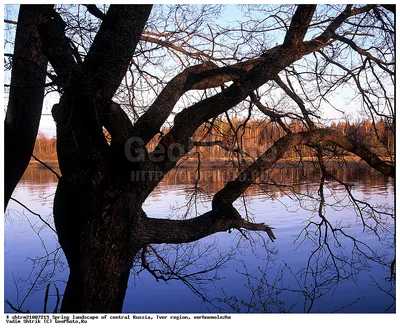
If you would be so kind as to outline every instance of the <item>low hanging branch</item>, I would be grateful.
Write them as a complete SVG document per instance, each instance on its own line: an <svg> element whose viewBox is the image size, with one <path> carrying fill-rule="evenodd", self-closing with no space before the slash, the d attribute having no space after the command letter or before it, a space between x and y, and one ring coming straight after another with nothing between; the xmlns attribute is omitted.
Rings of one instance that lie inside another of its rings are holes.
<svg viewBox="0 0 400 330"><path fill-rule="evenodd" d="M265 231L272 242L276 238L272 231L274 228L262 223L253 223L243 219L234 207L232 206L223 209L213 210L191 219L185 220L178 220L164 219L148 218L147 229L148 236L146 244L159 244L164 243L175 244L192 242L219 232L225 232L232 229L245 229L251 231Z"/></svg>

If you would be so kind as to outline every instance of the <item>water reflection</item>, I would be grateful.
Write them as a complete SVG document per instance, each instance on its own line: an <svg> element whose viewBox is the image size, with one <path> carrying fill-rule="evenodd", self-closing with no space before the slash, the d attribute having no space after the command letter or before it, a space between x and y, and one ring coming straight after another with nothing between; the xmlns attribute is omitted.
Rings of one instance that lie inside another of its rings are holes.
<svg viewBox="0 0 400 330"><path fill-rule="evenodd" d="M168 283L158 282L145 271L139 258L134 267L124 305L124 312L192 313L223 312L394 312L394 283L390 280L390 265L394 255L394 222L393 217L394 181L372 170L361 168L336 167L329 169L335 177L348 183L356 199L369 202L358 216L343 186L330 182L325 195L328 206L324 215L330 222L324 224L318 216L318 171L312 167L298 168L281 167L269 172L253 187L248 190L246 203L239 199L235 204L241 214L273 226L278 239L272 244L261 235L237 232L216 234L197 243L175 246L154 246L147 263L155 273L170 277ZM5 224L5 298L14 303L26 298L23 308L42 313L45 288L51 283L48 306L50 311L56 304L57 297L55 286L62 294L68 273L64 259L58 248L54 233L43 225L37 218L11 201ZM181 169L170 172L145 203L144 208L149 216L177 218L207 211L213 194L236 174L233 170L202 170L199 181L195 169ZM13 196L52 224L52 201L57 182L55 175L48 170L29 167L24 175ZM197 273L207 268L211 271L201 276ZM51 255L51 262L41 257ZM206 299L208 303L203 303L199 295ZM11 312L10 306L6 305L5 310ZM157 255L169 263L164 264ZM44 264L46 271L40 271Z"/></svg>
<svg viewBox="0 0 400 330"><path fill-rule="evenodd" d="M171 187L185 184L193 186L197 182L202 188L211 193L218 191L229 181L235 178L238 172L232 168L222 169L202 169L199 176L195 169L189 169L183 168L172 170L162 181L159 187ZM319 181L319 170L309 166L304 168L278 167L265 173L256 183L270 186L269 189L274 192L280 192L281 188L277 187L276 183L279 185L287 185L294 184L295 192L300 192L307 187L307 183L313 185ZM358 167L350 168L346 166L336 166L328 169L335 177L352 185L357 184L366 194L370 194L375 189L381 189L385 190L392 181L389 177L381 175L376 171L370 168ZM58 181L56 176L50 171L39 165L34 166L29 166L21 179L20 184L25 184L33 189L34 185L44 186L49 185ZM257 185L248 188L247 195L255 195L259 193ZM59 174L59 168L53 165L54 170Z"/></svg>

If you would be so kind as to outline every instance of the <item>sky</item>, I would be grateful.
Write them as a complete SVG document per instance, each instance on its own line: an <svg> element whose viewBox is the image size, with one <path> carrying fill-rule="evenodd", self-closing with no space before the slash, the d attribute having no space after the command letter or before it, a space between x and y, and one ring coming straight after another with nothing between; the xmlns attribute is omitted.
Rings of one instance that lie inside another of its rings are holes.
<svg viewBox="0 0 400 330"><path fill-rule="evenodd" d="M49 136L55 136L56 127L51 115L51 109L53 104L57 102L58 98L56 93L52 93L44 99L43 114L40 124L39 130ZM357 117L357 106L351 103L350 98L351 94L351 90L341 90L339 96L331 100L337 107L344 109L350 113L353 117ZM223 14L222 20L224 20L233 22L242 16L240 9L235 6L227 6ZM5 17L10 19L17 20L18 10L18 5L13 5L11 6L5 6ZM324 113L325 117L335 119L341 115L328 106L324 106ZM13 51L8 44L3 51L6 53L12 53ZM6 38L12 37L12 32L8 33L6 30L5 33ZM6 80L9 79L10 72L6 72L5 75ZM3 98L6 107L7 100L6 97Z"/></svg>

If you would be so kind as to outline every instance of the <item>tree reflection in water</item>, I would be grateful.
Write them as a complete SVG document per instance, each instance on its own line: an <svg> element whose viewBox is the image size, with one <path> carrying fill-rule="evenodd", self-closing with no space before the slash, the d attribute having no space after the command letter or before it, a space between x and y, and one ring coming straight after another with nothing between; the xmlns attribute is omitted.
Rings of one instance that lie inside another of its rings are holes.
<svg viewBox="0 0 400 330"><path fill-rule="evenodd" d="M160 282L181 282L202 300L204 308L211 312L263 313L268 312L362 312L363 301L370 298L371 294L362 292L369 285L380 291L386 295L385 306L367 307L365 311L382 312L395 312L394 214L393 181L367 168L337 166L330 168L322 186L320 170L309 166L294 168L279 166L260 179L235 206L243 218L263 220L275 227L276 243L267 242L263 236L243 230L233 230L231 234L223 233L190 244L174 245L148 245L137 257L131 273L134 282L150 275ZM21 312L56 312L63 292L68 271L66 262L51 230L38 218L15 203L5 216L8 223L19 221L29 224L32 233L38 237L44 253L40 257L29 255L29 244L23 247L23 252L31 263L32 269L7 266L6 253L6 279L15 268L21 272L13 276L16 297L7 296L6 309ZM212 195L236 174L234 170L202 170L200 176L194 169L180 169L171 172L148 199L146 210L150 216L158 216L170 208L170 217L192 217L207 210ZM51 172L29 167L19 185L39 201L31 211L43 214L51 213L52 196L57 179ZM29 197L24 196L18 200L29 207ZM346 294L359 285L362 293ZM41 307L30 308L33 301L42 301ZM135 309L127 302L123 311L131 312ZM346 298L338 300L340 306L333 302L338 295ZM52 224L51 214L42 219ZM149 305L149 312L158 312ZM204 311L195 308L191 312Z"/></svg>

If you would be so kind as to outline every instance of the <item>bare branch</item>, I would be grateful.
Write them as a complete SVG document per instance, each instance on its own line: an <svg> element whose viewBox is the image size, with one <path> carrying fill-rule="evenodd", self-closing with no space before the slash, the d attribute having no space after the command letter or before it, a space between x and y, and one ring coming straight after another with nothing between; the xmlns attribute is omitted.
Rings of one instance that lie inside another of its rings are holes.
<svg viewBox="0 0 400 330"><path fill-rule="evenodd" d="M387 10L393 13L394 15L396 12L396 6L391 4L382 4L381 6Z"/></svg>
<svg viewBox="0 0 400 330"><path fill-rule="evenodd" d="M133 54L151 10L152 5L111 5L103 21L83 64L80 80L83 84L84 88L90 88L93 94L98 93L104 98L110 99L115 93L122 80Z"/></svg>
<svg viewBox="0 0 400 330"><path fill-rule="evenodd" d="M53 312L53 313L57 313L58 312L58 308L60 301L60 296L58 288L55 283L54 286L56 290L56 297L57 297L55 306Z"/></svg>
<svg viewBox="0 0 400 330"><path fill-rule="evenodd" d="M333 38L336 30L348 17L369 11L374 7L369 5L351 10L352 5L349 5L344 12L337 17L320 36L310 41L303 42L301 46L288 48L281 45L271 48L257 59L247 62L247 65L251 63L252 68L240 74L240 79L236 80L233 84L219 93L201 101L185 109L176 115L174 121L174 127L164 137L182 145L186 146L189 139L200 125L210 119L215 117L237 105L242 101L252 92L270 80L275 79L279 72L306 55L323 48L335 40ZM156 168L166 174L176 165L177 159L173 160L167 159L163 162L156 165ZM145 198L164 176L160 176L158 180L154 180L153 185L146 185L142 192ZM149 163L145 166L150 170L154 170L154 164ZM219 72L223 70L232 70L232 67L216 69ZM191 151L186 147L185 152ZM203 74L205 75L210 74L210 71Z"/></svg>
<svg viewBox="0 0 400 330"><path fill-rule="evenodd" d="M255 158L245 151L240 149L240 148L231 148L224 145L222 141L195 141L194 140L193 145L197 147L201 147L218 146L224 150L225 150L232 153L238 153L248 157L255 161Z"/></svg>
<svg viewBox="0 0 400 330"><path fill-rule="evenodd" d="M4 19L4 23L17 25L19 23L17 21L6 19Z"/></svg>
<svg viewBox="0 0 400 330"><path fill-rule="evenodd" d="M23 207L31 213L36 216L47 226L55 233L57 234L56 230L46 221L41 217L41 215L35 212L30 209L25 205L19 201L12 197L10 199L17 203Z"/></svg>
<svg viewBox="0 0 400 330"><path fill-rule="evenodd" d="M134 126L133 136L140 136L146 144L150 141L150 139L158 133L161 127L172 111L175 105L183 94L194 87L198 81L196 74L216 68L217 66L210 62L206 62L206 63L190 67L186 69L171 80L164 88L150 107L137 121Z"/></svg>
<svg viewBox="0 0 400 330"><path fill-rule="evenodd" d="M285 92L285 93L293 99L299 107L307 124L309 128L310 129L314 129L315 125L311 120L305 107L304 103L298 95L293 91L281 80L279 76L276 76L275 81Z"/></svg>
<svg viewBox="0 0 400 330"><path fill-rule="evenodd" d="M60 179L60 175L56 172L49 166L44 162L37 158L36 156L32 155L32 159L33 158L44 166L49 170L59 179Z"/></svg>
<svg viewBox="0 0 400 330"><path fill-rule="evenodd" d="M120 105L112 101L106 101L102 98L98 103L98 116L101 123L106 129L110 134L112 138L112 143L122 145L132 136L134 136L133 125L126 112L122 109Z"/></svg>
<svg viewBox="0 0 400 330"><path fill-rule="evenodd" d="M347 44L353 49L360 54L365 56L371 60L377 63L380 68L393 76L394 74L395 73L386 67L388 65L393 65L396 63L386 63L382 61L375 57L367 51L358 46L355 42L343 36L335 35L335 38Z"/></svg>
<svg viewBox="0 0 400 330"><path fill-rule="evenodd" d="M70 40L65 36L65 30L66 24L58 13L54 9L51 13L51 19L39 26L39 32L43 45L43 49L46 56L55 71L57 75L57 84L61 87L65 87L70 86L77 80L80 67L77 64L73 49L71 46Z"/></svg>
<svg viewBox="0 0 400 330"><path fill-rule="evenodd" d="M174 90L176 94L172 101L167 103L169 110L161 118L165 121L176 102L183 93L189 89L204 88L208 88L222 86L225 82L239 79L239 81L231 86L223 92L217 95L199 103L194 106L192 111L197 113L197 118L201 118L197 109L201 108L206 109L205 102L224 106L222 110L217 111L217 107L213 106L213 113L196 125L196 129L200 123L229 109L241 101L253 90L259 87L267 81L275 78L278 72L283 68L304 56L312 52L325 46L334 35L335 31L346 18L371 9L372 7L366 6L364 10L359 9L343 13L332 23L328 27L318 38L312 40L297 46L290 44L290 52L280 46L276 46L260 56L259 58L230 66L222 68L214 68L210 70L205 70L197 75L197 78L201 84L189 86L184 91L183 86L187 81L182 77L187 77L186 74L180 74L171 81L167 90ZM310 20L315 9L306 7L299 10L300 21L304 24L303 20ZM140 120L148 122L155 119L154 113L159 111L151 111L145 120ZM303 26L299 28L298 37L306 33ZM180 93L177 93L176 85L179 80ZM159 128L152 130L153 137L159 130ZM181 113L178 117L184 117L186 114ZM161 127L161 123L154 126ZM304 9L308 14L303 13ZM144 129L148 125L143 125ZM189 112L188 108L185 112Z"/></svg>
<svg viewBox="0 0 400 330"><path fill-rule="evenodd" d="M252 103L256 105L258 109L273 120L276 120L277 122L287 134L291 134L292 132L288 126L282 121L282 117L285 115L281 115L272 110L269 109L260 102L257 98L254 92L250 92L250 96Z"/></svg>
<svg viewBox="0 0 400 330"><path fill-rule="evenodd" d="M43 313L46 313L47 311L48 296L49 292L50 284L49 282L46 287L44 301Z"/></svg>
<svg viewBox="0 0 400 330"><path fill-rule="evenodd" d="M10 301L6 299L5 302L11 309L18 313L22 313L27 314L25 313L30 313L29 310L24 311L16 307L14 307Z"/></svg>
<svg viewBox="0 0 400 330"><path fill-rule="evenodd" d="M283 45L289 47L298 46L302 43L305 36L309 27L310 23L314 13L317 6L315 5L298 5L297 9L292 18L291 23L289 29L286 34Z"/></svg>
<svg viewBox="0 0 400 330"><path fill-rule="evenodd" d="M105 14L94 4L90 4L88 5L84 5L87 9L89 13L98 18L102 20L105 18Z"/></svg>
<svg viewBox="0 0 400 330"><path fill-rule="evenodd" d="M347 5L344 11L334 19L320 36L316 38L316 41L325 43L326 42L331 38L334 36L335 32L338 28L347 18L363 13L367 12L374 8L377 5L368 5L361 7L353 9L352 8L353 5Z"/></svg>
<svg viewBox="0 0 400 330"><path fill-rule="evenodd" d="M218 232L224 232L233 229L239 229L241 228L252 231L265 231L271 240L276 239L272 231L273 228L263 223L252 223L242 218L235 208L231 207L223 210L211 211L197 217L187 220L178 220L148 218L147 228L149 235L148 244L173 243L171 244L185 243L195 241Z"/></svg>

